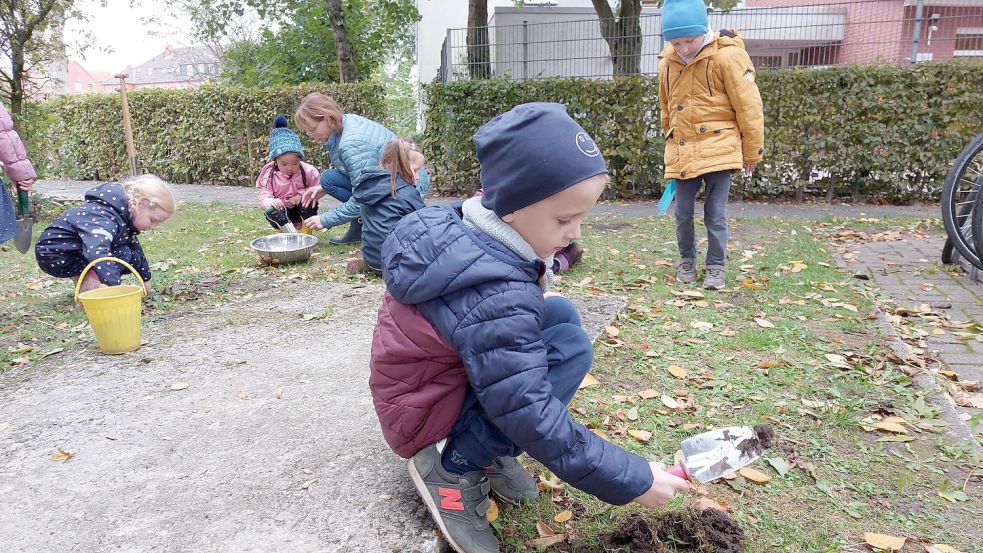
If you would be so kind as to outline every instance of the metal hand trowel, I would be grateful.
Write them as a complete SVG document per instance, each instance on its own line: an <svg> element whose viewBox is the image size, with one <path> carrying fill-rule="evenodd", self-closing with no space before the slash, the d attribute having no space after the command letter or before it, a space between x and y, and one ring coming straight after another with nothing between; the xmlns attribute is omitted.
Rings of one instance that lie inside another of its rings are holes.
<svg viewBox="0 0 983 553"><path fill-rule="evenodd" d="M775 433L769 425L759 425L753 428L746 426L721 428L691 437L682 442L683 461L665 470L679 478L692 479L704 483L717 479L728 473L735 471L757 460L767 448L771 447Z"/></svg>
<svg viewBox="0 0 983 553"><path fill-rule="evenodd" d="M15 189L17 189L18 199L18 206L16 218L17 226L17 230L14 239L15 247L20 253L25 253L29 250L31 246L33 227L35 216L30 207L29 197L27 192L18 188L15 182Z"/></svg>

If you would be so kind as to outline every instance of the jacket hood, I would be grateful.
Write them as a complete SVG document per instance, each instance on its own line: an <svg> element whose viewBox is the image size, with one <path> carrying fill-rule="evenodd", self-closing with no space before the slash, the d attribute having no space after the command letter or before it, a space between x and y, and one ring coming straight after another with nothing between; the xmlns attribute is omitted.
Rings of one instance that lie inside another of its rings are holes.
<svg viewBox="0 0 983 553"><path fill-rule="evenodd" d="M363 173L363 179L358 186L353 190L353 194L360 203L370 205L374 205L384 200L388 197L392 197L391 173L388 171L377 170L375 171L368 171ZM398 190L407 186L413 186L401 177L397 176L396 186Z"/></svg>
<svg viewBox="0 0 983 553"><path fill-rule="evenodd" d="M386 239L382 248L383 276L388 290L398 302L405 304L418 304L468 288L477 287L487 282L519 281L535 283L545 269L543 262L523 260L505 246L482 234L477 234L466 226L455 208L443 206L430 206L405 216Z"/></svg>
<svg viewBox="0 0 983 553"><path fill-rule="evenodd" d="M120 215L126 223L130 224L130 216L129 199L121 184L117 183L105 183L86 192L84 196L86 201L102 204L109 207Z"/></svg>
<svg viewBox="0 0 983 553"><path fill-rule="evenodd" d="M731 29L723 29L719 31L715 31L716 36L715 40L711 41L693 60L691 64L700 58L708 55L712 55L715 51L723 48L738 47L745 50L744 42L741 35L737 30ZM672 58L677 56L671 43L667 42L664 48L659 55L660 58Z"/></svg>

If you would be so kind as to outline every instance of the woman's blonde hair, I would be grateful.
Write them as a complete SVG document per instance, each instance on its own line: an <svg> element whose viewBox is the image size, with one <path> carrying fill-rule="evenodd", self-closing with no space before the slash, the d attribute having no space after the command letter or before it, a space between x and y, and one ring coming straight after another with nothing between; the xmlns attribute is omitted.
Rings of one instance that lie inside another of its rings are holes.
<svg viewBox="0 0 983 553"><path fill-rule="evenodd" d="M176 210L176 202L170 187L167 183L155 175L151 174L145 174L125 179L122 184L132 206L138 205L141 201L146 200L151 207L158 207L172 216Z"/></svg>
<svg viewBox="0 0 983 553"><path fill-rule="evenodd" d="M294 115L294 119L300 130L311 131L319 124L321 120L327 118L334 132L340 132L342 128L342 121L343 111L331 97L315 92L307 95L301 102Z"/></svg>
<svg viewBox="0 0 983 553"><path fill-rule="evenodd" d="M395 197L397 181L397 177L402 177L406 182L415 183L416 176L411 163L411 156L413 152L422 154L416 145L411 141L405 138L397 137L387 143L382 152L379 163L382 168L391 171L391 194Z"/></svg>

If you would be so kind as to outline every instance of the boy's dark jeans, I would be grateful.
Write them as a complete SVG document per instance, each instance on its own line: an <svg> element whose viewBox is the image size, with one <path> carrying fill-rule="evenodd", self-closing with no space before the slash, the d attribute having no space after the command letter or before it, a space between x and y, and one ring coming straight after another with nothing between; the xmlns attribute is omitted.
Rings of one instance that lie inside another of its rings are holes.
<svg viewBox="0 0 983 553"><path fill-rule="evenodd" d="M704 213L704 223L707 229L708 238L707 265L724 265L726 258L726 247L728 239L728 229L726 217L726 206L728 199L731 174L729 170L708 173L689 180L676 180L676 235L681 259L696 258L697 248L694 224L695 200L700 188L701 183L705 184Z"/></svg>
<svg viewBox="0 0 983 553"><path fill-rule="evenodd" d="M566 297L552 296L545 299L546 306L542 326L543 340L547 349L548 379L553 389L553 395L565 405L570 402L591 365L593 356L592 344L582 328L579 314L573 304ZM516 457L523 451L515 445L488 418L473 392L470 388L465 397L461 412L451 431L449 441L457 452L479 467L491 466L493 458L504 456Z"/></svg>

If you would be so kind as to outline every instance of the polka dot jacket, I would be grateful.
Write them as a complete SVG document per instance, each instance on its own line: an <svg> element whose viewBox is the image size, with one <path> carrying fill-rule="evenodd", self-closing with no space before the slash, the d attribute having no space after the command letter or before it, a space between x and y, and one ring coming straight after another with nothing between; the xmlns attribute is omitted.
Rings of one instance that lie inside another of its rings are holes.
<svg viewBox="0 0 983 553"><path fill-rule="evenodd" d="M98 258L108 256L118 257L132 264L144 281L151 280L151 271L137 236L140 232L131 224L129 201L120 183L106 183L86 192L84 204L68 210L58 217L40 235L35 251L39 267L48 274L59 277L77 277L88 263ZM123 265L113 262L103 262L95 265L94 270L102 283L111 286L119 285L122 275L130 272Z"/></svg>

